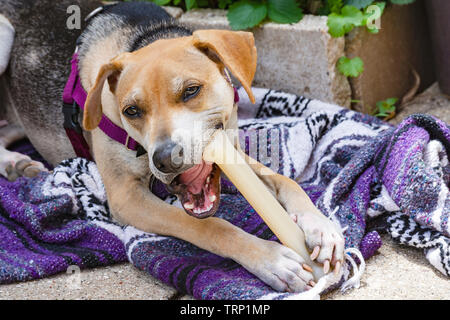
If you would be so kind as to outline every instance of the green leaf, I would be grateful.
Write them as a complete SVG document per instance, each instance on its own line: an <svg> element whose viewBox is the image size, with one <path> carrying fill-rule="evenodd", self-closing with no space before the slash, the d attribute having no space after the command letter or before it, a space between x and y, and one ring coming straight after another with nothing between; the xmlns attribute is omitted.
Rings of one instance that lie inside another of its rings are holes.
<svg viewBox="0 0 450 320"><path fill-rule="evenodd" d="M204 8L209 7L209 3L208 0L196 0L197 7L202 8Z"/></svg>
<svg viewBox="0 0 450 320"><path fill-rule="evenodd" d="M220 9L224 9L233 2L231 1L233 0L219 0L218 2L218 6Z"/></svg>
<svg viewBox="0 0 450 320"><path fill-rule="evenodd" d="M333 37L338 37L343 36L347 33L351 31L355 26L361 26L364 18L364 16L361 11L356 8L352 6L346 6L342 9L341 14L332 13L328 17L327 26L328 24L329 32Z"/></svg>
<svg viewBox="0 0 450 320"><path fill-rule="evenodd" d="M255 26L262 22L266 18L267 14L267 8L266 4L258 1L252 0L240 0L230 6L227 15L228 20L232 29L235 30L247 29Z"/></svg>
<svg viewBox="0 0 450 320"><path fill-rule="evenodd" d="M331 13L337 13L341 12L342 6L343 8L343 4L342 0L327 0L326 3L326 4L328 8Z"/></svg>
<svg viewBox="0 0 450 320"><path fill-rule="evenodd" d="M410 4L416 1L414 0L390 0L391 3L399 5L403 5Z"/></svg>
<svg viewBox="0 0 450 320"><path fill-rule="evenodd" d="M196 7L196 0L185 0L186 8L188 10L192 9L195 5Z"/></svg>
<svg viewBox="0 0 450 320"><path fill-rule="evenodd" d="M372 4L373 0L346 0L345 4L348 5L350 5L355 7L358 9L362 9Z"/></svg>
<svg viewBox="0 0 450 320"><path fill-rule="evenodd" d="M180 4L181 0L174 0L173 3L175 6Z"/></svg>
<svg viewBox="0 0 450 320"><path fill-rule="evenodd" d="M356 77L360 75L363 71L364 69L364 65L362 60L358 57L351 59L344 56L338 60L337 65L338 70L343 74L348 77Z"/></svg>
<svg viewBox="0 0 450 320"><path fill-rule="evenodd" d="M398 100L398 98L389 98L385 100L384 103L391 106L395 104Z"/></svg>
<svg viewBox="0 0 450 320"><path fill-rule="evenodd" d="M295 23L301 20L303 16L302 10L297 4L295 0L268 0L268 17L273 21L279 23Z"/></svg>
<svg viewBox="0 0 450 320"><path fill-rule="evenodd" d="M389 98L387 99L382 101L378 101L376 104L376 108L374 114L375 116L380 117L388 117L391 113L395 112L396 108L395 104L398 100L398 98Z"/></svg>
<svg viewBox="0 0 450 320"><path fill-rule="evenodd" d="M324 6L322 6L317 10L316 15L323 16L327 16L331 13L328 6L326 5Z"/></svg>
<svg viewBox="0 0 450 320"><path fill-rule="evenodd" d="M151 1L158 5L163 6L163 5L167 5L171 0L153 0Z"/></svg>

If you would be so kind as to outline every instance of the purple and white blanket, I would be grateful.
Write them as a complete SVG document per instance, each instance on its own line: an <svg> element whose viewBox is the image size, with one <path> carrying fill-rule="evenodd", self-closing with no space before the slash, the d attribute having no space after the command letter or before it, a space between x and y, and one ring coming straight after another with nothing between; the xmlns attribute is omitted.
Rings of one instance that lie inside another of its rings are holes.
<svg viewBox="0 0 450 320"><path fill-rule="evenodd" d="M372 117L319 101L271 90L254 88L257 104L252 106L241 89L240 115L241 142L247 152L273 169L298 181L322 212L343 228L347 248L358 248L365 260L371 257L382 244L379 234L366 228L369 222L378 221L378 230L386 231L400 243L424 249L427 260L443 274L450 276L450 226L448 222L450 211L450 169L448 158L450 151L450 128L444 123L427 115L412 115L395 128ZM110 218L104 189L100 176L94 163L78 158L64 161L50 173L42 173L34 179L21 178L12 183L0 178L0 284L41 278L65 271L73 265L85 268L107 265L128 260L137 267L180 291L201 299L285 299L301 297L295 294L275 292L235 262L207 252L179 239L141 232L132 226L121 226ZM277 240L271 232L245 200L227 180L222 179L222 199L217 215L261 238ZM177 206L177 199L159 190L154 191L166 201Z"/></svg>

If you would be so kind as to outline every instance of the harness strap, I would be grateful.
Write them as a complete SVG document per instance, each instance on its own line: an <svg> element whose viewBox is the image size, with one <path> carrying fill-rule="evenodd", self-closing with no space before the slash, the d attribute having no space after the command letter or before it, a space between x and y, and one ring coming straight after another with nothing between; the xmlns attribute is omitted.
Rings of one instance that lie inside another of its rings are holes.
<svg viewBox="0 0 450 320"><path fill-rule="evenodd" d="M71 60L72 65L70 74L63 92L63 105L62 109L64 116L64 128L68 137L77 156L85 158L91 161L93 161L88 145L84 137L78 120L79 110L77 103L74 98L75 86L79 81L77 72L74 72L74 66L76 69L76 62L73 61L77 58L75 53ZM78 100L80 100L80 93L76 94ZM75 92L80 92L79 89Z"/></svg>
<svg viewBox="0 0 450 320"><path fill-rule="evenodd" d="M84 109L87 94L81 84L78 71L78 56L75 52L71 61L71 71L68 80L64 89L62 98L63 102L64 126L67 135L77 156L85 158L89 160L93 160L87 143L82 133L82 130L78 120L79 112L79 108ZM138 142L128 135L126 131L111 121L107 116L103 114L98 127L108 136L112 139L126 146L129 150L136 151L140 150L139 155L144 153L139 149L143 149Z"/></svg>

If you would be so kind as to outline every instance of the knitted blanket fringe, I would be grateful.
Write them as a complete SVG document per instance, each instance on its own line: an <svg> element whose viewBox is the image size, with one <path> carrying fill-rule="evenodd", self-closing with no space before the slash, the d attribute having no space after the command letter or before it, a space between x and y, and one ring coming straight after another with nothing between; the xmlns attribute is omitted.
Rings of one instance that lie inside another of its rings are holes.
<svg viewBox="0 0 450 320"><path fill-rule="evenodd" d="M215 255L179 239L143 232L131 226L120 225L110 217L104 186L95 164L80 158L65 160L50 173L42 173L34 179L21 178L14 182L0 179L0 284L46 277L67 270L71 265L87 268L111 264L128 260L138 268L172 286L182 293L193 295L196 299L302 299L317 298L321 292L339 286L343 289L357 287L364 268L364 260L372 256L381 245L381 239L377 231L367 229L367 223L377 223L377 230L387 232L399 243L423 249L427 260L443 274L450 276L450 229L448 222L450 203L448 188L450 181L450 169L448 158L450 151L450 128L444 123L427 115L412 115L395 128L375 118L323 102L272 90L254 88L257 104L252 106L240 88L239 119L241 145L246 152L275 171L297 180L321 211L344 230L348 262L342 279L323 278L314 289L304 294L277 293L233 261ZM229 181L222 179L221 205L216 215L261 238L276 241L277 239ZM165 202L180 206L178 200L172 195L153 189Z"/></svg>

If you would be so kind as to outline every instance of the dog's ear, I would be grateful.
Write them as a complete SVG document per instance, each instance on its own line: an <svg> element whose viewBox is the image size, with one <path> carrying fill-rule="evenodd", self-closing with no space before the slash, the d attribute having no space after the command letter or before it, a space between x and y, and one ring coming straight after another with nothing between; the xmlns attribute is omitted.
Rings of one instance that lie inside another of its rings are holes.
<svg viewBox="0 0 450 320"><path fill-rule="evenodd" d="M123 65L119 59L113 59L111 62L102 66L98 74L94 85L88 93L84 108L83 122L83 126L85 130L91 130L95 129L98 125L102 117L102 113L101 96L105 80L108 80L109 88L112 93L114 93L116 89L117 82L123 67Z"/></svg>
<svg viewBox="0 0 450 320"><path fill-rule="evenodd" d="M222 63L240 82L246 91L252 103L256 100L251 90L251 85L256 71L257 55L253 34L250 32L222 30L198 30L193 33L194 46L206 53L213 61Z"/></svg>

